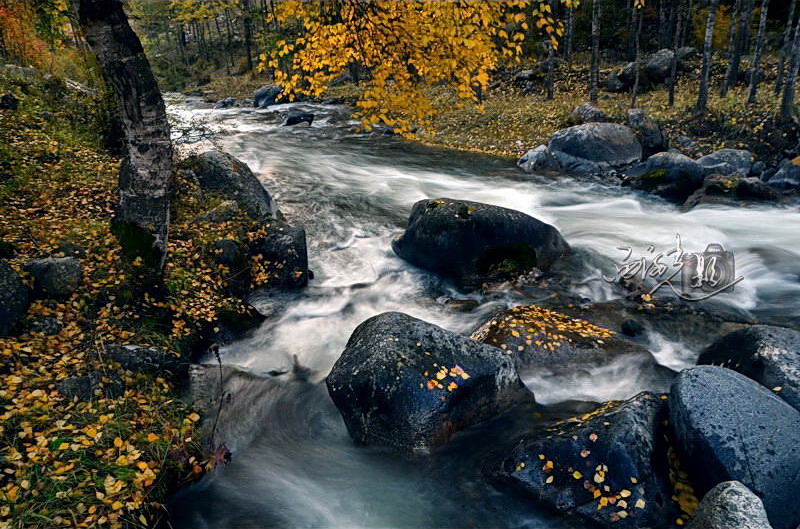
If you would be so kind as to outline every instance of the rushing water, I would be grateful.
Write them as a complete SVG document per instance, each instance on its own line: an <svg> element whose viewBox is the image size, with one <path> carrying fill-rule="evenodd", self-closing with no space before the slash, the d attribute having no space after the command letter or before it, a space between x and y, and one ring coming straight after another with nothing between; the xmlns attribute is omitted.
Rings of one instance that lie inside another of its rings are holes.
<svg viewBox="0 0 800 529"><path fill-rule="evenodd" d="M252 167L290 222L306 227L310 262L316 277L303 292L254 301L272 316L251 337L222 349L223 361L256 374L289 368L295 355L305 375L231 382L241 388L225 441L234 451L233 462L180 493L171 506L175 526L183 527L563 527L567 523L504 490L496 490L481 477L482 456L499 447L520 426L512 418L501 420L479 436L469 433L457 436L450 448L426 460L408 460L381 449L354 447L324 387L324 379L356 326L366 318L388 310L398 310L465 334L511 301L494 299L467 313L446 310L444 299L469 297L434 276L409 265L393 254L389 240L403 228L412 204L423 198L446 197L479 201L521 210L557 227L582 259L574 274L573 291L593 301L610 300L622 293L600 277L613 274L613 264L626 254L617 248L629 246L639 255L650 243L667 250L679 232L685 249L703 250L708 243L719 243L735 254L737 274L745 277L732 293L716 297L716 304L761 321L800 322L800 211L774 207L702 207L683 214L663 201L585 179L536 177L520 174L509 160L430 148L383 135L355 133L343 107L303 105L317 115L312 126L280 127L288 105L255 111L251 109L211 110L176 104L169 109L178 120L202 119L215 131L214 142ZM636 367L613 365L588 374L553 379L526 373L525 381L540 403L625 398L647 388L636 378ZM649 346L660 363L676 371L693 363L699 351L683 343L680 337L650 333Z"/></svg>

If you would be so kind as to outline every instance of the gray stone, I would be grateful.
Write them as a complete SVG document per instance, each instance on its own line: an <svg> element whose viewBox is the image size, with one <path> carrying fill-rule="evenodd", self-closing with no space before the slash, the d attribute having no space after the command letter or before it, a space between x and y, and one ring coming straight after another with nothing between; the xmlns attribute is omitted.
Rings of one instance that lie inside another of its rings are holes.
<svg viewBox="0 0 800 529"><path fill-rule="evenodd" d="M350 435L357 443L388 445L408 452L428 452L446 443L454 433L480 423L524 400L532 400L532 395L524 388L511 359L501 351L402 313L387 312L366 320L356 328L327 378L327 387L332 399L341 413Z"/></svg>
<svg viewBox="0 0 800 529"><path fill-rule="evenodd" d="M636 189L641 189L663 197L681 202L685 201L693 192L702 186L707 170L689 157L679 153L669 151L655 154L649 157L646 161L627 172L627 183Z"/></svg>
<svg viewBox="0 0 800 529"><path fill-rule="evenodd" d="M729 333L712 344L700 354L697 363L716 365L731 369L750 377L772 391L800 412L800 331L788 328L763 325L756 325Z"/></svg>
<svg viewBox="0 0 800 529"><path fill-rule="evenodd" d="M776 172L767 180L770 186L779 190L800 190L800 164L794 164L791 160L784 159L779 165Z"/></svg>
<svg viewBox="0 0 800 529"><path fill-rule="evenodd" d="M227 200L222 202L218 205L198 218L197 220L203 222L210 222L215 223L228 222L236 218L239 211L239 206L237 202L232 200Z"/></svg>
<svg viewBox="0 0 800 529"><path fill-rule="evenodd" d="M291 226L283 221L272 221L265 224L266 235L250 243L250 255L260 255L262 262L266 265L269 275L265 284L258 287L268 289L281 288L295 289L305 287L311 275L308 265L306 235L304 229Z"/></svg>
<svg viewBox="0 0 800 529"><path fill-rule="evenodd" d="M642 159L642 147L632 130L623 125L611 123L587 123L558 131L552 136L547 148L565 171L576 173L591 173L623 168Z"/></svg>
<svg viewBox="0 0 800 529"><path fill-rule="evenodd" d="M591 103L583 103L585 104L575 107L571 116L571 122L576 125L591 122L604 122L608 121L608 116L600 109Z"/></svg>
<svg viewBox="0 0 800 529"><path fill-rule="evenodd" d="M264 108L276 104L277 100L283 89L277 85L265 85L257 90L254 94L253 105L257 108Z"/></svg>
<svg viewBox="0 0 800 529"><path fill-rule="evenodd" d="M718 150L711 154L702 157L697 160L697 163L705 168L709 174L713 173L725 175L731 175L736 174L742 176L749 176L753 162L753 156L750 151L737 149L730 149L727 148Z"/></svg>
<svg viewBox="0 0 800 529"><path fill-rule="evenodd" d="M559 171L560 166L556 160L549 151L545 145L542 145L530 150L518 160L517 165L524 171L530 173Z"/></svg>
<svg viewBox="0 0 800 529"><path fill-rule="evenodd" d="M31 321L29 326L31 331L50 336L58 334L63 327L56 317L41 316L36 318Z"/></svg>
<svg viewBox="0 0 800 529"><path fill-rule="evenodd" d="M4 336L10 333L17 325L24 316L29 306L29 295L27 287L23 284L21 279L5 260L0 259L0 336Z"/></svg>
<svg viewBox="0 0 800 529"><path fill-rule="evenodd" d="M703 497L693 517L687 525L685 529L772 529L762 502L760 498L751 492L748 488L738 481L726 481L717 485Z"/></svg>
<svg viewBox="0 0 800 529"><path fill-rule="evenodd" d="M79 260L73 257L34 259L24 264L24 270L33 276L34 283L34 294L39 297L56 298L62 298L70 296L80 285L82 281L82 268Z"/></svg>
<svg viewBox="0 0 800 529"><path fill-rule="evenodd" d="M167 372L177 375L183 375L188 372L189 362L188 357L180 356L168 351L159 348L133 345L123 345L113 344L106 346L100 357L103 360L119 363L123 369L135 372L149 374L161 374Z"/></svg>
<svg viewBox="0 0 800 529"><path fill-rule="evenodd" d="M283 121L283 126L291 126L296 125L302 123L307 123L311 126L315 117L313 113L309 112L295 111L291 111L287 116L284 122Z"/></svg>
<svg viewBox="0 0 800 529"><path fill-rule="evenodd" d="M642 109L628 109L627 116L628 124L636 134L642 144L643 156L648 157L659 152L666 151L667 147L666 139L659 127L654 121L645 115Z"/></svg>
<svg viewBox="0 0 800 529"><path fill-rule="evenodd" d="M714 366L699 366L682 371L672 385L669 399L671 424L684 468L688 471L697 492L705 493L721 482L733 480L740 481L762 499L771 524L777 528L792 528L800 524L800 504L795 500L800 483L800 413L770 391L752 380L732 370Z"/></svg>

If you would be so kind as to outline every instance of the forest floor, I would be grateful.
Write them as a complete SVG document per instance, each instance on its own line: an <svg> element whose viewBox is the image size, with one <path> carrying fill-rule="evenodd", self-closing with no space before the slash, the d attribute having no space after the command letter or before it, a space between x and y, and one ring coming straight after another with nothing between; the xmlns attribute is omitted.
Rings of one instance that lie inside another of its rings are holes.
<svg viewBox="0 0 800 529"><path fill-rule="evenodd" d="M115 206L119 159L101 147L91 125L75 112L93 111L82 96L0 76L0 92L12 92L20 101L19 110L0 110L0 255L30 285L31 279L22 268L29 259L63 255L64 242L81 248L82 285L66 299L34 299L18 334L0 339L0 527L87 527L106 524L112 527L154 527L162 516L164 499L177 485L196 479L220 461L219 454L199 442L197 412L179 400L172 376L124 371L101 355L106 344L132 344L158 347L179 356L187 354L203 328L213 325L220 311L241 309L241 301L227 297L222 274L209 255L210 241L239 228L234 222L208 227L191 222L202 209L195 199L198 189L182 189L174 202L168 265L165 272L166 292L160 300L135 293L136 261L126 261L109 225ZM92 397L68 399L56 389L66 379L89 383Z"/></svg>
<svg viewBox="0 0 800 529"><path fill-rule="evenodd" d="M452 91L444 87L428 87L424 91L436 110L433 120L433 130L421 130L416 139L425 143L451 148L511 157L518 157L539 144L546 144L553 132L570 125L569 119L574 108L588 101L588 57L577 56L573 62L560 65L555 76L555 92L553 101L545 99L543 85L540 93L526 95L511 81L515 72L536 67L536 64L521 64L512 70L499 72L500 86L487 92L482 113L472 103L459 100ZM681 147L683 153L694 158L721 148L743 148L753 151L757 159L773 165L798 148L798 125L777 120L778 99L773 93L776 59L770 56L764 58L766 77L759 90L757 103L751 106L746 104L748 88L743 83L731 90L723 98L719 94L719 85L724 75L724 61L718 57L712 69L711 92L708 111L699 115L694 110L697 95L700 63L697 59L691 63L688 71L679 77L674 107L668 106L668 91L663 85L639 94L637 106L658 123L673 143L678 136L685 136L696 142L691 148ZM207 97L215 101L231 96L240 99L253 97L253 92L268 81L256 75L218 76L209 84L198 89ZM625 122L630 100L629 93L608 93L601 90L598 105L612 121ZM343 84L330 88L324 97L354 103L361 89L353 84ZM607 65L600 70L602 82L619 65ZM741 67L744 72L748 66L746 60Z"/></svg>

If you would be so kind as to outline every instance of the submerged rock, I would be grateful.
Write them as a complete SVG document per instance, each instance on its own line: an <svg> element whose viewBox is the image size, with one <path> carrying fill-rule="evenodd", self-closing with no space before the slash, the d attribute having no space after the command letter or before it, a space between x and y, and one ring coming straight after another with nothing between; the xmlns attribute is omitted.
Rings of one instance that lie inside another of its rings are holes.
<svg viewBox="0 0 800 529"><path fill-rule="evenodd" d="M502 480L519 488L553 509L582 517L606 527L634 528L643 527L666 527L671 525L675 508L670 500L671 489L667 474L668 465L663 423L666 416L664 401L652 393L644 392L624 402L608 402L596 410L548 429L549 434L530 439L523 439L509 457L504 460L495 474Z"/></svg>
<svg viewBox="0 0 800 529"><path fill-rule="evenodd" d="M308 112L296 111L291 111L287 116L282 126L291 126L299 124L305 122L311 126L315 117L313 113Z"/></svg>
<svg viewBox="0 0 800 529"><path fill-rule="evenodd" d="M685 370L679 374L672 386L669 399L670 419L682 460L699 492L706 492L721 482L733 480L740 481L762 499L771 523L776 528L794 528L800 523L800 504L796 500L796 492L800 486L800 413L768 390L745 376L725 368L710 366L699 366Z"/></svg>
<svg viewBox="0 0 800 529"><path fill-rule="evenodd" d="M711 345L700 354L697 363L715 365L732 369L760 383L800 411L800 331L786 328L762 325L756 325L729 333Z"/></svg>
<svg viewBox="0 0 800 529"><path fill-rule="evenodd" d="M0 336L4 336L10 333L17 325L24 316L29 306L29 293L27 288L17 274L5 260L0 259Z"/></svg>
<svg viewBox="0 0 800 529"><path fill-rule="evenodd" d="M389 445L404 451L426 452L446 443L454 433L491 418L524 400L532 400L532 395L523 386L511 359L500 350L482 344L402 313L388 312L368 319L356 328L327 378L327 386L331 397L341 413L350 435L357 443Z"/></svg>
<svg viewBox="0 0 800 529"><path fill-rule="evenodd" d="M252 218L262 220L274 218L280 215L277 206L269 194L246 164L227 153L217 150L211 150L200 154L189 156L180 163L181 168L191 170L196 177L203 191L209 191L235 201Z"/></svg>
<svg viewBox="0 0 800 529"><path fill-rule="evenodd" d="M54 258L34 259L27 262L23 267L34 279L34 294L41 297L54 298L62 298L67 297L77 290L82 281L82 268L79 260L73 257L65 257L61 258Z"/></svg>
<svg viewBox="0 0 800 529"><path fill-rule="evenodd" d="M568 251L569 247L556 228L521 212L493 205L443 198L418 201L413 207L406 231L392 241L392 247L397 255L414 265L452 278L466 286L476 286L483 282L509 278L536 268L546 270L559 261Z"/></svg>
<svg viewBox="0 0 800 529"><path fill-rule="evenodd" d="M719 484L706 494L703 498L687 527L689 529L772 529L761 499L750 491L747 487L737 481L727 481Z"/></svg>

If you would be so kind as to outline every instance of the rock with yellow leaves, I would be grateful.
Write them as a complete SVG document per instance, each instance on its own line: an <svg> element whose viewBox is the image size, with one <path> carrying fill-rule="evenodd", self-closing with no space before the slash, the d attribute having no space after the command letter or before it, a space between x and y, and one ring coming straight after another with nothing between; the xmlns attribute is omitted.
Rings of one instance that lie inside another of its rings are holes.
<svg viewBox="0 0 800 529"><path fill-rule="evenodd" d="M606 527L630 528L670 526L678 507L670 501L671 489L668 477L668 460L664 437L665 401L655 394L644 392L624 402L607 402L594 411L556 424L544 432L522 440L494 474L502 483L511 484L556 510L585 518Z"/></svg>
<svg viewBox="0 0 800 529"><path fill-rule="evenodd" d="M371 318L359 325L351 336L344 351L327 378L328 391L339 410L350 434L357 443L387 445L409 452L427 452L447 442L454 433L487 420L523 401L533 401L533 396L522 384L510 358L498 350L402 313L388 312Z"/></svg>

